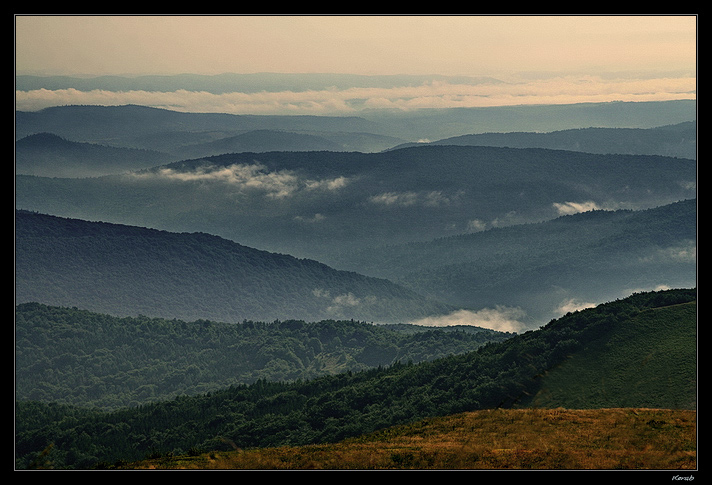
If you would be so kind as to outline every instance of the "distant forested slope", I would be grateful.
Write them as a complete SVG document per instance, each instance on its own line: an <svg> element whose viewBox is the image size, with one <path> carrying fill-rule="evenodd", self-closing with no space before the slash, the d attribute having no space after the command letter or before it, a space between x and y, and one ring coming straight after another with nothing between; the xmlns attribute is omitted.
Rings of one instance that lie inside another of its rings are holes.
<svg viewBox="0 0 712 485"><path fill-rule="evenodd" d="M314 321L325 319L353 319L383 323L398 323L429 314L451 311L452 307L425 299L413 292L383 279L371 278L352 272L338 271L318 262L254 249L214 236L202 233L172 233L144 228L55 217L18 210L15 221L16 237L15 245L16 303L35 301L56 306L76 306L84 309L120 316L144 315L154 317L225 321L295 319Z"/></svg>
<svg viewBox="0 0 712 485"><path fill-rule="evenodd" d="M591 302L606 301L631 291L661 287L686 287L695 285L697 274L696 250L697 228L697 200L692 199L646 210L590 211L561 217L545 222L504 227L417 243L383 246L343 254L330 263L342 269L357 269L364 274L387 278L428 296L455 305L478 308L496 303L522 308L539 318L553 318L566 301Z"/></svg>
<svg viewBox="0 0 712 485"><path fill-rule="evenodd" d="M606 154L616 153L620 154L657 155L695 159L697 154L697 123L692 121L672 125L649 128L604 128L596 127L554 131L545 133L537 132L515 132L470 134L429 142L434 145L477 146L493 146L517 148L541 148L578 151L591 153Z"/></svg>

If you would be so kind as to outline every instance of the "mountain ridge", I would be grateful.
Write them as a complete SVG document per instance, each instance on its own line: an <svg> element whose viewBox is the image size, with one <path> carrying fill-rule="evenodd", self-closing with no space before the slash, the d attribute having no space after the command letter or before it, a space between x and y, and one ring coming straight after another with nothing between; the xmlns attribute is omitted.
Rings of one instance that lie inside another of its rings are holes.
<svg viewBox="0 0 712 485"><path fill-rule="evenodd" d="M369 278L354 272L338 271L320 262L254 249L207 233L176 233L140 227L57 217L17 210L15 220L16 302L36 301L52 304L75 306L116 315L144 315L188 319L206 318L221 321L293 319L318 320L329 318L352 318L390 323L397 323L430 313L451 311L452 307L425 299L413 292L383 279Z"/></svg>

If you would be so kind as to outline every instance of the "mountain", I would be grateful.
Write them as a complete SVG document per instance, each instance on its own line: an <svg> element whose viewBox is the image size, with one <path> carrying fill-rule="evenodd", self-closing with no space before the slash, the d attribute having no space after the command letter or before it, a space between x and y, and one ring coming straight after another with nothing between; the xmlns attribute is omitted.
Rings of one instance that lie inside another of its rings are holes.
<svg viewBox="0 0 712 485"><path fill-rule="evenodd" d="M696 145L697 131L696 122L691 121L673 125L650 128L583 128L542 133L530 132L488 133L463 135L430 142L435 145L480 146L493 146L517 148L542 148L579 151L602 154L658 155L683 158L696 159L697 153ZM414 145L414 143L392 147L396 149Z"/></svg>
<svg viewBox="0 0 712 485"><path fill-rule="evenodd" d="M235 153L183 161L128 174L72 180L16 176L16 208L62 216L155 228L175 232L206 232L264 250L313 259L329 264L329 258L346 251L382 245L422 241L468 232L476 228L489 228L548 220L581 208L618 209L649 208L696 197L696 160L640 155L604 155L560 150L457 146L421 146L379 153L335 152L295 152Z"/></svg>
<svg viewBox="0 0 712 485"><path fill-rule="evenodd" d="M334 442L421 419L479 410L523 407L542 397L541 405L556 408L581 403L578 392L586 392L585 408L636 407L690 409L696 408L696 289L684 289L636 294L586 310L570 313L536 330L483 346L474 351L416 364L404 364L289 383L263 381L198 395L109 412L69 406L31 402L16 403L16 462L21 469L48 453L57 467L90 467L145 458L149 454L179 454L194 450L221 450Z"/></svg>
<svg viewBox="0 0 712 485"><path fill-rule="evenodd" d="M654 128L697 120L697 100L680 100L659 102L613 102L552 105L526 105L441 109L424 109L409 111L385 111L361 112L361 116L382 126L388 126L390 135L413 141L438 140L456 136L482 133L545 132L585 128Z"/></svg>
<svg viewBox="0 0 712 485"><path fill-rule="evenodd" d="M370 248L360 251L347 252L329 262L340 269L357 269L364 274L389 279L439 301L470 308L499 306L520 308L535 320L544 321L564 313L567 305L606 301L637 290L664 287L687 287L696 285L697 200L693 199L645 210L589 211L560 217L549 221L498 228L423 242Z"/></svg>
<svg viewBox="0 0 712 485"><path fill-rule="evenodd" d="M355 319L389 323L397 323L432 314L450 311L452 307L431 301L386 280L366 277L352 272L338 271L318 262L254 249L214 236L202 233L172 233L138 227L68 219L17 210L15 221L15 253L16 303L35 301L52 305L75 306L98 312L122 316L142 315L192 320L199 319L233 322L245 320L272 321L278 319L296 319L314 321L325 319Z"/></svg>
<svg viewBox="0 0 712 485"><path fill-rule="evenodd" d="M49 133L37 133L18 140L15 144L15 172L19 174L52 177L88 177L119 173L161 165L176 160L175 157L162 153L142 149L120 148L82 142L73 142Z"/></svg>
<svg viewBox="0 0 712 485"><path fill-rule="evenodd" d="M150 140L149 135L161 135L170 134L188 136L222 133L233 135L254 130L266 130L374 133L379 133L378 124L358 117L320 116L287 116L235 115L215 113L186 113L135 105L120 106L67 106L48 108L34 112L16 111L16 139L42 132L52 133L70 140L115 146L151 149L155 148L141 141Z"/></svg>

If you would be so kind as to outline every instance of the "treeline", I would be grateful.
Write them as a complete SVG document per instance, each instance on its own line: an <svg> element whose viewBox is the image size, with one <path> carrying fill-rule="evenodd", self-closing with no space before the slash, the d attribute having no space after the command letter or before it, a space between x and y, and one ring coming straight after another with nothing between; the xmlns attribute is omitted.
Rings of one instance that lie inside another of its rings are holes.
<svg viewBox="0 0 712 485"><path fill-rule="evenodd" d="M197 394L233 385L251 383L257 380L282 381L306 380L323 375L390 365L399 361L419 362L473 350L489 341L500 341L513 335L477 327L453 331L442 329L404 325L385 327L364 322L327 320L311 323L293 320L268 323L248 321L232 324L201 320L191 322L153 318L143 316L120 318L72 308L54 307L28 302L16 307L16 394L18 399L71 404L108 409Z"/></svg>
<svg viewBox="0 0 712 485"><path fill-rule="evenodd" d="M695 289L638 294L584 311L571 313L537 330L518 335L498 343L489 343L472 352L420 363L400 363L359 372L346 372L305 381L284 383L261 380L249 385L238 385L193 397L183 396L171 400L108 412L92 411L69 406L32 402L18 402L16 410L16 463L18 467L47 466L62 468L110 467L119 462L140 459L150 455L173 453L180 454L211 450L331 442L427 417L480 409L517 406L537 391L545 373L557 366L587 343L611 334L624 322L652 308L697 301ZM679 324L694 326L696 322L688 318ZM668 377L674 379L676 375L672 370Z"/></svg>

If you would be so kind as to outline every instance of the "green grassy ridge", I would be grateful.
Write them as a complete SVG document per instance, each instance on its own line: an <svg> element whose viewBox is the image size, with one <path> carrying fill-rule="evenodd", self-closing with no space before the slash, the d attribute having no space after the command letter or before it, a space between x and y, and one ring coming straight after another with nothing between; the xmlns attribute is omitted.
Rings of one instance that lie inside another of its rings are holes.
<svg viewBox="0 0 712 485"><path fill-rule="evenodd" d="M696 301L677 305L647 310L628 320L612 333L590 342L555 369L549 372L543 380L541 389L527 405L536 407L599 408L617 406L627 407L632 406L690 409L696 408L696 353L690 350L696 349Z"/></svg>
<svg viewBox="0 0 712 485"><path fill-rule="evenodd" d="M215 392L106 413L66 406L27 402L16 403L16 460L18 468L26 467L51 446L52 460L59 466L69 468L95 467L97 463L140 460L148 455L182 454L189 450L228 450L235 446L241 449L336 442L400 424L412 423L421 419L476 410L519 407L545 385L547 374L591 343L616 336L635 318L654 308L668 307L687 327L694 327L695 316L684 303L696 302L695 288L637 294L589 309L568 314L537 330L518 335L499 343L490 343L475 351L417 364L401 364L354 373L350 372L294 383L260 381L248 386L234 386ZM688 381L668 388L694 396ZM690 363L695 360L695 347L680 348ZM633 348L638 343L627 334L625 343ZM646 401L646 406L663 407L667 403ZM608 367L598 362L598 370L607 372ZM678 379L677 372L665 377ZM651 377L640 372L639 379Z"/></svg>

